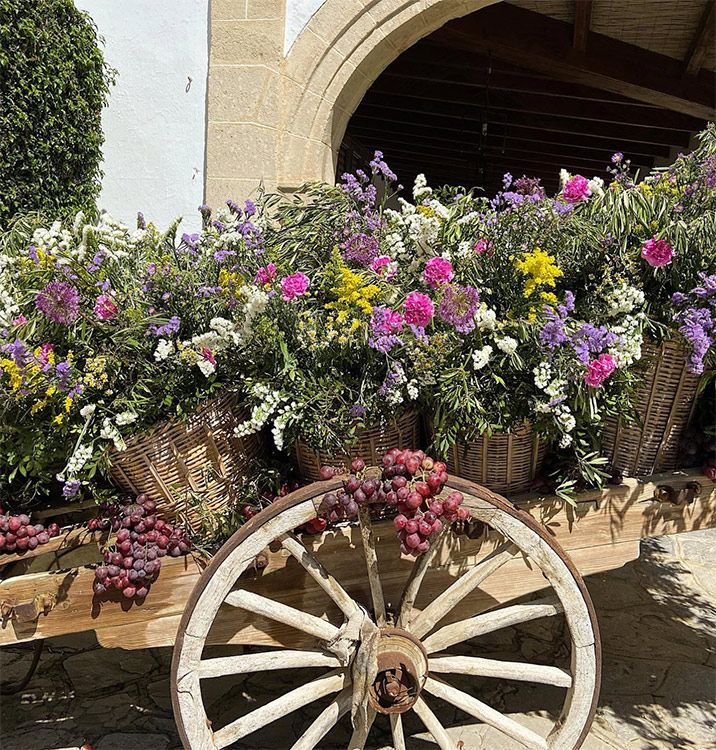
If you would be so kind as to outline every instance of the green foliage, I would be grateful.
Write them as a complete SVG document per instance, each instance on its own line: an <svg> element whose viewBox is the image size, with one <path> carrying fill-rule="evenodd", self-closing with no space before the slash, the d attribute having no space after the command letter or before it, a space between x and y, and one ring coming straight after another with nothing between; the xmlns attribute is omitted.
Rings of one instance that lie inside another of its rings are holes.
<svg viewBox="0 0 716 750"><path fill-rule="evenodd" d="M40 211L54 218L78 210L93 212L100 185L103 135L101 127L101 110L106 103L113 72L105 65L96 29L88 15L76 8L72 0L0 0L0 170L0 227L20 212Z"/></svg>

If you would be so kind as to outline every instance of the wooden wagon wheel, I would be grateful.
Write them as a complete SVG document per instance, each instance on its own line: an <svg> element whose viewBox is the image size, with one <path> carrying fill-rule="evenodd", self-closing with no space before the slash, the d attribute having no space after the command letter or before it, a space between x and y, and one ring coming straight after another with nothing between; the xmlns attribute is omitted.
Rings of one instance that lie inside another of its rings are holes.
<svg viewBox="0 0 716 750"><path fill-rule="evenodd" d="M436 546L416 561L404 587L401 603L396 612L386 611L370 521L365 507L361 509L360 532L370 585L368 601L356 601L291 531L313 518L324 494L341 486L338 480L316 483L291 494L258 514L229 540L211 562L190 597L179 628L172 669L172 697L176 721L186 750L205 750L227 747L293 711L332 699L300 737L287 740L292 750L312 750L348 712L354 727L348 750L363 750L377 713L389 714L394 750L407 750L402 713L413 710L441 750L455 750L456 746L434 711L436 697L510 738L512 747L534 750L575 750L581 746L592 722L599 690L601 660L598 630L593 607L584 583L562 550L531 517L515 509L508 501L470 482L453 478L447 487L461 491L473 517L501 535L502 542L488 555L460 575L420 610L414 606ZM505 627L563 614L571 639L571 669L448 654L449 647ZM202 684L216 676L308 667L325 669L323 675L283 694L223 726L214 727L208 719L202 697ZM545 737L450 684L449 674L535 682L564 688L563 712ZM239 577L270 544L295 560L330 598L343 616L336 623L271 598L272 589L250 592ZM310 648L271 649L232 656L205 658L204 647L220 608L225 615L228 607L232 616L249 612L255 621L281 623L316 644ZM538 567L554 595L526 603L503 606L455 622L449 613L502 566L521 555L531 567Z"/></svg>

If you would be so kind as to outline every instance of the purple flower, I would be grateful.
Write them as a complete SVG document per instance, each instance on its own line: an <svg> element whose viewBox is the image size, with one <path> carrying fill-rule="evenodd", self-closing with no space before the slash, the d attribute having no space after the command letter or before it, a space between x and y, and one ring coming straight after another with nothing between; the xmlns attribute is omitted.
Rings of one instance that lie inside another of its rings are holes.
<svg viewBox="0 0 716 750"><path fill-rule="evenodd" d="M58 383L61 389L64 390L68 389L70 379L71 369L70 365L68 361L62 361L56 365L55 373L58 378Z"/></svg>
<svg viewBox="0 0 716 750"><path fill-rule="evenodd" d="M255 203L250 199L246 199L244 206L244 212L247 217L250 217L256 214L257 209Z"/></svg>
<svg viewBox="0 0 716 750"><path fill-rule="evenodd" d="M41 313L54 322L69 326L76 321L79 316L80 295L76 288L67 282L61 281L52 281L36 295L36 307Z"/></svg>
<svg viewBox="0 0 716 750"><path fill-rule="evenodd" d="M571 213L574 209L574 205L570 204L566 204L556 200L552 200L552 205L555 212L560 216L565 216Z"/></svg>
<svg viewBox="0 0 716 750"><path fill-rule="evenodd" d="M703 272L699 274L702 284L694 288L691 293L702 299L710 300L712 304L716 304L716 274L708 275ZM674 298L678 293L672 296L672 303Z"/></svg>
<svg viewBox="0 0 716 750"><path fill-rule="evenodd" d="M387 180L392 182L397 180L397 176L395 174L388 166L383 157L383 152L376 150L373 159L370 163L370 166L374 174L380 174Z"/></svg>
<svg viewBox="0 0 716 750"><path fill-rule="evenodd" d="M151 324L149 327L150 332L154 334L157 337L170 337L179 332L181 321L179 317L174 316L165 324L161 325Z"/></svg>
<svg viewBox="0 0 716 750"><path fill-rule="evenodd" d="M541 345L545 348L551 349L555 349L568 340L564 325L564 320L550 306L545 306L544 311L548 320L540 331L539 336Z"/></svg>
<svg viewBox="0 0 716 750"><path fill-rule="evenodd" d="M238 216L242 213L239 205L234 201L229 199L226 200L226 204L230 211Z"/></svg>
<svg viewBox="0 0 716 750"><path fill-rule="evenodd" d="M585 323L573 335L571 340L572 346L579 360L584 364L589 364L591 354L599 354L609 347L614 345L619 340L617 335L611 332L604 326L597 327L589 323Z"/></svg>
<svg viewBox="0 0 716 750"><path fill-rule="evenodd" d="M470 286L450 285L444 291L438 310L439 317L444 321L451 324L459 333L469 333L475 329L475 315L479 302L479 294L476 288Z"/></svg>
<svg viewBox="0 0 716 750"><path fill-rule="evenodd" d="M40 261L35 246L31 245L28 250L28 256L32 259L35 264L39 266Z"/></svg>
<svg viewBox="0 0 716 750"><path fill-rule="evenodd" d="M231 257L236 255L236 252L232 250L219 250L214 253L214 260L221 264L225 263L227 259Z"/></svg>
<svg viewBox="0 0 716 750"><path fill-rule="evenodd" d="M200 238L199 234L194 233L190 235L185 232L182 236L182 242L192 251L196 251L198 242Z"/></svg>
<svg viewBox="0 0 716 750"><path fill-rule="evenodd" d="M138 212L137 215L137 228L141 230L146 230L147 227L145 218L142 212Z"/></svg>
<svg viewBox="0 0 716 750"><path fill-rule="evenodd" d="M687 359L687 369L694 374L701 374L704 370L704 360L710 348L713 344L716 331L716 324L710 310L705 307L687 307L675 314L674 321L680 324L678 329L687 341L691 350Z"/></svg>
<svg viewBox="0 0 716 750"><path fill-rule="evenodd" d="M402 341L396 334L401 331L403 324L403 318L400 313L385 306L376 306L373 310L371 317L371 335L368 340L368 345L372 348L384 354L388 353L396 346L402 344Z"/></svg>
<svg viewBox="0 0 716 750"><path fill-rule="evenodd" d="M353 235L341 245L342 253L344 260L356 263L367 268L378 255L379 249L379 241L374 237L361 232Z"/></svg>
<svg viewBox="0 0 716 750"><path fill-rule="evenodd" d="M350 409L351 416L357 419L363 418L367 414L367 409L363 406L359 404L354 404Z"/></svg>
<svg viewBox="0 0 716 750"><path fill-rule="evenodd" d="M22 368L30 361L30 354L25 344L18 338L12 343L6 344L1 347L2 352L10 356L10 357L18 367Z"/></svg>
<svg viewBox="0 0 716 750"><path fill-rule="evenodd" d="M66 480L63 487L62 493L65 498L72 498L76 496L80 488L81 484L79 480Z"/></svg>

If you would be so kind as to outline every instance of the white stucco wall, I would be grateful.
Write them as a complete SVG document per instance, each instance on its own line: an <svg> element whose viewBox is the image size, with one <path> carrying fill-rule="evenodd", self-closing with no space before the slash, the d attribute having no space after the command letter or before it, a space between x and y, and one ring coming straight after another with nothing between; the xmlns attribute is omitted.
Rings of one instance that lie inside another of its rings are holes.
<svg viewBox="0 0 716 750"><path fill-rule="evenodd" d="M75 0L78 7L89 12L105 40L105 58L118 72L116 84L110 93L110 104L102 115L105 138L101 206L121 221L134 222L138 210L162 228L180 213L190 227L201 224L196 210L203 200L205 159L206 114L206 90L208 63L208 0Z"/></svg>
<svg viewBox="0 0 716 750"><path fill-rule="evenodd" d="M284 31L284 57L288 54L293 44L316 11L323 5L326 0L286 0L286 17Z"/></svg>

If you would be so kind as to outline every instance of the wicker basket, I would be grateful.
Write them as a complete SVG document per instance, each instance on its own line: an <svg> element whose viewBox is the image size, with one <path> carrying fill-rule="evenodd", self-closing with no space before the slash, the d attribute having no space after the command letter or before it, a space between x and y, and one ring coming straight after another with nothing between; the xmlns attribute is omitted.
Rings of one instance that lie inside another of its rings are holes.
<svg viewBox="0 0 716 750"><path fill-rule="evenodd" d="M642 350L642 358L647 364L643 383L637 391L635 404L640 424L624 424L621 419L608 419L602 438L602 452L609 460L613 468L631 476L640 476L677 469L681 438L691 418L696 398L700 377L690 373L686 368L686 349L675 341L666 341L660 345L645 341Z"/></svg>
<svg viewBox="0 0 716 750"><path fill-rule="evenodd" d="M490 436L483 435L473 441L453 445L447 459L448 473L476 482L496 492L507 494L513 494L527 491L541 468L546 451L546 444L532 428L531 424L526 424L508 433L495 433Z"/></svg>
<svg viewBox="0 0 716 750"><path fill-rule="evenodd" d="M207 515L223 510L232 504L238 484L236 480L247 473L252 463L263 453L263 439L259 434L237 439L233 429L249 415L238 409L233 396L227 395L205 403L185 420L161 423L148 432L138 434L128 440L126 451L111 451L110 476L122 490L133 493L147 493L157 504L158 509L165 517L180 520L194 531L199 529Z"/></svg>
<svg viewBox="0 0 716 750"><path fill-rule="evenodd" d="M303 441L297 441L294 450L296 463L301 476L310 481L320 480L320 467L324 465L337 466L348 466L352 458L360 457L370 465L379 465L385 452L394 446L401 449L418 447L420 441L419 416L417 412L409 410L396 419L378 427L358 431L355 442L345 454L334 455L325 451L313 450Z"/></svg>

